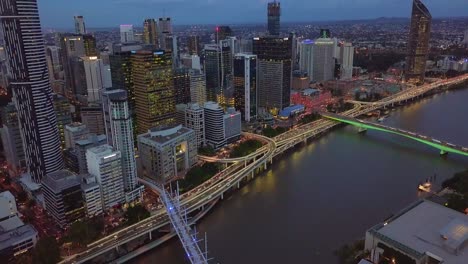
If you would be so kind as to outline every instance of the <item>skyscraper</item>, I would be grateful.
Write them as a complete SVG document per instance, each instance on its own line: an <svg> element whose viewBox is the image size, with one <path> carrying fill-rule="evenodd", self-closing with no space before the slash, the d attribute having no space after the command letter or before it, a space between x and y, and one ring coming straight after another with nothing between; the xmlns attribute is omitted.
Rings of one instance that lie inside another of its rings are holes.
<svg viewBox="0 0 468 264"><path fill-rule="evenodd" d="M169 17L163 17L158 19L158 28L160 33L159 34L159 44L161 49L166 49L167 45L169 45L165 42L167 42L166 38L171 35L172 35L172 29L171 18Z"/></svg>
<svg viewBox="0 0 468 264"><path fill-rule="evenodd" d="M190 70L190 96L191 102L196 103L198 103L202 107L207 100L206 91L206 79L205 74L204 74L199 70Z"/></svg>
<svg viewBox="0 0 468 264"><path fill-rule="evenodd" d="M220 70L220 49L218 45L205 45L204 51L205 55L204 65L204 69L206 77L206 95L208 101L217 101L217 95L219 95L221 91Z"/></svg>
<svg viewBox="0 0 468 264"><path fill-rule="evenodd" d="M340 75L340 79L345 80L350 79L352 78L353 66L354 52L354 48L351 43L346 42L348 43L342 43L341 47L340 48Z"/></svg>
<svg viewBox="0 0 468 264"><path fill-rule="evenodd" d="M278 36L280 33L280 18L281 12L280 3L275 1L273 2L268 3L268 31L270 35L274 36Z"/></svg>
<svg viewBox="0 0 468 264"><path fill-rule="evenodd" d="M200 37L196 35L192 35L194 36L189 36L188 39L187 45L189 54L192 55L200 55Z"/></svg>
<svg viewBox="0 0 468 264"><path fill-rule="evenodd" d="M151 128L156 126L173 124L175 116L175 97L173 77L171 53L163 50L158 50L153 52L147 51L138 51L131 56L133 82L135 95L135 106L137 121L137 134L145 133Z"/></svg>
<svg viewBox="0 0 468 264"><path fill-rule="evenodd" d="M242 116L242 120L249 122L251 118L255 118L257 114L257 55L237 54L234 59L234 90L235 106L236 110L240 111Z"/></svg>
<svg viewBox="0 0 468 264"><path fill-rule="evenodd" d="M9 0L2 0L0 4L0 17L2 30L4 34L6 52L9 62L9 70L11 78L11 86L18 115L28 168L32 178L36 182L40 182L45 175L62 169L64 165L61 153L58 129L53 103L52 91L50 85L45 52L44 41L41 30L40 22L36 0L25 1Z"/></svg>
<svg viewBox="0 0 468 264"><path fill-rule="evenodd" d="M429 49L429 45L432 17L430 13L423 3L419 0L413 0L413 3L409 38L407 46L407 50L406 69L405 78L407 82L418 83L424 82L424 80L426 65Z"/></svg>
<svg viewBox="0 0 468 264"><path fill-rule="evenodd" d="M216 43L220 43L218 42L224 40L228 37L232 36L232 29L228 26L217 26L215 29L215 39Z"/></svg>
<svg viewBox="0 0 468 264"><path fill-rule="evenodd" d="M257 77L258 75L257 99L258 107L274 113L290 105L291 84L292 72L292 44L290 38L275 37L269 36L270 37L254 38L253 41L253 53L257 55L258 59Z"/></svg>
<svg viewBox="0 0 468 264"><path fill-rule="evenodd" d="M333 40L329 38L320 38L315 41L313 49L313 57L312 59L313 63L311 80L318 82L327 81L333 79L334 75L335 61L334 57L335 51L335 45Z"/></svg>
<svg viewBox="0 0 468 264"><path fill-rule="evenodd" d="M314 41L309 39L308 39L301 41L299 45L299 70L305 72L307 72L308 75L312 80L313 76L313 57Z"/></svg>
<svg viewBox="0 0 468 264"><path fill-rule="evenodd" d="M123 43L134 42L135 40L134 34L133 25L120 25L120 33L121 43Z"/></svg>
<svg viewBox="0 0 468 264"><path fill-rule="evenodd" d="M185 68L179 68L174 70L174 74L173 79L174 79L175 99L176 105L179 104L186 104L191 102L190 93L190 78L189 69Z"/></svg>
<svg viewBox="0 0 468 264"><path fill-rule="evenodd" d="M86 34L86 29L84 20L83 16L74 16L75 28L75 32L76 34L80 34L82 35Z"/></svg>
<svg viewBox="0 0 468 264"><path fill-rule="evenodd" d="M156 19L145 19L143 26L143 42L146 44L150 44L155 45L157 48L159 44L158 37L158 31L157 24L155 20Z"/></svg>
<svg viewBox="0 0 468 264"><path fill-rule="evenodd" d="M106 126L110 126L110 129L106 127L108 138L112 138L112 146L121 153L122 174L123 176L124 190L127 192L133 191L136 187L137 183L136 166L132 123L132 119L128 107L127 92L124 90L108 90L103 93L103 104L105 108L104 112L109 114L106 117Z"/></svg>

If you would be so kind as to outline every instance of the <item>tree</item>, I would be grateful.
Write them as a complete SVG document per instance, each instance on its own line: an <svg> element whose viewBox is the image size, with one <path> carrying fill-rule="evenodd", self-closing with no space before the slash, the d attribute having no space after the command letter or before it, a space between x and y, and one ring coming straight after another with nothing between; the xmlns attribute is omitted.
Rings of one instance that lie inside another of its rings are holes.
<svg viewBox="0 0 468 264"><path fill-rule="evenodd" d="M200 147L198 150L198 154L206 156L214 156L216 155L216 151L210 146L203 146L205 147Z"/></svg>
<svg viewBox="0 0 468 264"><path fill-rule="evenodd" d="M57 264L60 260L60 250L57 242L54 237L45 237L38 240L36 245L32 252L32 257L33 263L38 264Z"/></svg>
<svg viewBox="0 0 468 264"><path fill-rule="evenodd" d="M89 219L85 221L77 221L72 224L68 230L67 237L66 235L65 241L75 243L82 246L87 244L95 240L99 237L102 232L104 228L104 223L102 217L94 217L96 218Z"/></svg>
<svg viewBox="0 0 468 264"><path fill-rule="evenodd" d="M125 218L127 219L127 224L130 225L134 224L150 216L150 212L144 207L141 205L135 205L135 206L128 208L125 214Z"/></svg>

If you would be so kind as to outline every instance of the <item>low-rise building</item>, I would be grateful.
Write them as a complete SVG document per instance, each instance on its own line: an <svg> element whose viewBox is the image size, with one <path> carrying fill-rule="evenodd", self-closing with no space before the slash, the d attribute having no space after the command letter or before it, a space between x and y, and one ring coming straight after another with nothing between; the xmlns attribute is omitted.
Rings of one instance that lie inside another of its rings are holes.
<svg viewBox="0 0 468 264"><path fill-rule="evenodd" d="M77 158L78 166L78 173L80 174L84 174L88 173L88 169L86 157L86 153L88 149L93 147L100 146L106 144L107 140L107 136L103 135L90 134L86 139L78 140L75 143L75 149Z"/></svg>
<svg viewBox="0 0 468 264"><path fill-rule="evenodd" d="M400 212L386 221L371 228L366 232L365 249L371 252L371 260L376 263L383 259L388 259L393 260L393 263L438 264L444 263L457 264L466 264L468 253L468 219L466 215L436 203L426 200L420 200Z"/></svg>
<svg viewBox="0 0 468 264"><path fill-rule="evenodd" d="M0 255L2 259L2 263L14 263L14 257L26 252L30 249L34 247L37 242L38 238L38 233L34 227L31 224L25 225L18 216L16 216L0 222Z"/></svg>
<svg viewBox="0 0 468 264"><path fill-rule="evenodd" d="M16 216L18 212L16 205L16 201L14 196L13 195L10 191L5 191L1 193L0 194L0 221L2 221L12 217Z"/></svg>
<svg viewBox="0 0 468 264"><path fill-rule="evenodd" d="M191 129L180 126L168 128L155 128L151 129L146 133L138 136L138 148L140 152L140 162L138 168L138 175L141 177L146 177L156 181L161 181L166 182L178 177L184 176L187 171L197 162L197 149L195 132Z"/></svg>

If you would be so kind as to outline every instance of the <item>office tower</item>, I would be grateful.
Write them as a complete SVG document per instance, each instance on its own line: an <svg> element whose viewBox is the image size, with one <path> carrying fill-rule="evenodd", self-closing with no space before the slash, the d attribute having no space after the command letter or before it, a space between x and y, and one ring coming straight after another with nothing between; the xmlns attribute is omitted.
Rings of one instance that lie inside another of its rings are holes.
<svg viewBox="0 0 468 264"><path fill-rule="evenodd" d="M173 180L174 178L184 176L187 171L197 162L197 151L195 133L192 129L186 128L181 125L168 128L152 128L146 133L138 136L138 148L140 152L140 157L139 172L140 177L150 178L151 180L164 183Z"/></svg>
<svg viewBox="0 0 468 264"><path fill-rule="evenodd" d="M112 82L112 88L117 89L122 89L127 91L129 107L130 111L134 116L135 112L135 97L133 85L131 51L125 51L123 52L115 52L109 56L110 63L110 67Z"/></svg>
<svg viewBox="0 0 468 264"><path fill-rule="evenodd" d="M176 105L179 104L186 104L190 102L191 102L190 93L190 78L189 69L183 68L179 68L174 70L174 74L173 79L174 79L175 99Z"/></svg>
<svg viewBox="0 0 468 264"><path fill-rule="evenodd" d="M341 64L340 69L341 77L339 77L343 80L347 80L352 79L353 68L354 48L351 43L343 43L340 48L340 64Z"/></svg>
<svg viewBox="0 0 468 264"><path fill-rule="evenodd" d="M62 229L66 228L74 222L82 219L85 215L84 203L82 195L80 179L79 176L67 170L61 170L50 173L45 176L42 182L42 189L44 197L45 207L47 211Z"/></svg>
<svg viewBox="0 0 468 264"><path fill-rule="evenodd" d="M310 40L311 39L308 39L301 41L299 45L299 70L303 72L307 72L308 76L312 79L313 79L313 68L314 64L313 61L313 57L314 41Z"/></svg>
<svg viewBox="0 0 468 264"><path fill-rule="evenodd" d="M138 51L131 56L133 82L135 95L135 107L137 119L137 130L138 134L145 133L149 128L162 125L169 125L175 121L175 98L172 67L172 61L170 52L159 50L154 52L144 51Z"/></svg>
<svg viewBox="0 0 468 264"><path fill-rule="evenodd" d="M136 32L134 34L134 42L139 43L144 43L144 33Z"/></svg>
<svg viewBox="0 0 468 264"><path fill-rule="evenodd" d="M174 124L177 125L184 125L185 123L185 111L187 107L187 104L178 104L177 106L176 104L175 122Z"/></svg>
<svg viewBox="0 0 468 264"><path fill-rule="evenodd" d="M86 29L84 20L83 16L74 16L75 28L75 32L76 34L80 34L82 35L86 34Z"/></svg>
<svg viewBox="0 0 468 264"><path fill-rule="evenodd" d="M83 198L85 206L86 217L91 218L95 216L99 215L103 213L102 201L101 196L101 189L99 185L96 180L95 176L87 174L83 174L85 175L81 175L81 189L83 194Z"/></svg>
<svg viewBox="0 0 468 264"><path fill-rule="evenodd" d="M181 61L181 66L190 69L201 70L200 57L197 55L193 55L183 54L180 59Z"/></svg>
<svg viewBox="0 0 468 264"><path fill-rule="evenodd" d="M215 29L215 40L217 44L221 41L227 39L225 38L229 37L233 35L232 29L228 26L217 26Z"/></svg>
<svg viewBox="0 0 468 264"><path fill-rule="evenodd" d="M239 42L239 52L242 53L248 54L252 54L253 50L253 43L252 39L240 39Z"/></svg>
<svg viewBox="0 0 468 264"><path fill-rule="evenodd" d="M173 35L166 35L164 45L165 46L161 46L161 49L171 53L172 57L172 59L173 69L174 69L178 68L180 64L180 60L179 47L180 46L178 37Z"/></svg>
<svg viewBox="0 0 468 264"><path fill-rule="evenodd" d="M57 126L59 131L60 141L62 149L62 150L66 148L65 139L65 127L70 124L72 123L72 118L70 109L70 104L67 98L63 97L62 95L54 94L53 97L54 110L56 114L57 118Z"/></svg>
<svg viewBox="0 0 468 264"><path fill-rule="evenodd" d="M220 41L220 75L221 93L222 99L220 103L226 106L233 106L233 92L232 85L233 63L233 59L234 53L232 52L235 46L234 39L227 39ZM217 101L220 101L219 97Z"/></svg>
<svg viewBox="0 0 468 264"><path fill-rule="evenodd" d="M160 32L159 37L159 45L161 49L166 49L167 46L166 39L169 35L172 35L172 29L171 18L169 17L163 17L158 19L158 27Z"/></svg>
<svg viewBox="0 0 468 264"><path fill-rule="evenodd" d="M407 50L406 69L405 78L407 82L418 83L423 83L424 81L426 67L426 63L428 56L432 17L429 11L423 3L419 0L413 0L411 21L408 44L407 45Z"/></svg>
<svg viewBox="0 0 468 264"><path fill-rule="evenodd" d="M66 169L74 173L79 173L79 167L78 158L76 150L72 148L68 148L63 151L64 161L65 165L65 169Z"/></svg>
<svg viewBox="0 0 468 264"><path fill-rule="evenodd" d="M46 49L46 53L49 71L50 80L52 81L62 79L64 78L63 73L63 68L60 55L61 51L60 47L56 46L47 46Z"/></svg>
<svg viewBox="0 0 468 264"><path fill-rule="evenodd" d="M205 45L204 51L205 53L204 67L206 78L206 86L207 100L212 101L220 101L231 96L227 93L232 79L232 57L231 50L227 42L221 41L219 45Z"/></svg>
<svg viewBox="0 0 468 264"><path fill-rule="evenodd" d="M65 143L65 147L68 148L75 148L75 144L77 140L85 139L90 133L88 128L83 124L78 122L74 122L65 126L64 133Z"/></svg>
<svg viewBox="0 0 468 264"><path fill-rule="evenodd" d="M268 33L273 36L279 36L280 32L280 18L281 12L280 3L275 1L273 2L268 3Z"/></svg>
<svg viewBox="0 0 468 264"><path fill-rule="evenodd" d="M258 61L257 75L258 81L257 100L258 108L262 108L275 113L284 108L290 105L290 93L292 69L291 57L292 47L291 39L287 38L271 37L253 38L253 53L257 55Z"/></svg>
<svg viewBox="0 0 468 264"><path fill-rule="evenodd" d="M39 183L46 174L62 169L64 164L60 149L60 144L56 118L54 111L52 93L50 85L45 52L44 41L41 30L40 22L36 0L22 2L9 0L1 2L0 15L1 25L5 41L5 45L11 80L10 86L13 92L13 97L20 122L20 128L25 149L28 170L34 182Z"/></svg>
<svg viewBox="0 0 468 264"><path fill-rule="evenodd" d="M216 149L220 148L226 144L226 141L224 131L224 110L217 103L209 101L204 104L205 124L205 136L206 144L211 146Z"/></svg>
<svg viewBox="0 0 468 264"><path fill-rule="evenodd" d="M134 34L133 25L120 25L120 35L121 43L123 43L134 42L135 40Z"/></svg>
<svg viewBox="0 0 468 264"><path fill-rule="evenodd" d="M65 77L65 93L66 97L74 101L76 100L76 94L83 88L76 86L82 85L83 79L81 69L76 68L77 63L81 57L89 56L96 57L97 55L96 43L95 38L89 35L86 35L86 39L84 35L64 34L60 34L59 36L61 55L61 59Z"/></svg>
<svg viewBox="0 0 468 264"><path fill-rule="evenodd" d="M103 93L103 101L104 109L104 113L108 113L108 117L109 122L106 122L106 126L110 126L110 129L106 128L108 139L112 139L112 146L121 153L122 175L123 175L124 189L126 192L133 191L136 187L137 183L136 164L134 146L133 126L131 116L129 111L127 94L125 90L108 90Z"/></svg>
<svg viewBox="0 0 468 264"><path fill-rule="evenodd" d="M199 70L191 70L190 73L190 96L191 102L198 103L201 107L207 101L206 90L206 78L204 73L203 73Z"/></svg>
<svg viewBox="0 0 468 264"><path fill-rule="evenodd" d="M88 169L87 165L86 154L87 150L91 148L107 144L107 137L104 135L89 134L83 139L77 140L75 143L75 150L77 158L78 168L79 174L83 174L88 173Z"/></svg>
<svg viewBox="0 0 468 264"><path fill-rule="evenodd" d="M81 117L81 122L87 126L90 132L91 133L101 135L101 134L105 134L105 129L104 118L101 104L89 104L91 105L81 107L80 115Z"/></svg>
<svg viewBox="0 0 468 264"><path fill-rule="evenodd" d="M21 136L20 126L18 116L14 103L10 103L2 108L2 114L1 118L3 125L1 132L2 144L4 148L4 153L6 160L9 165L8 169L10 174L16 175L19 171L18 169L26 167L26 160L25 153Z"/></svg>
<svg viewBox="0 0 468 264"><path fill-rule="evenodd" d="M296 33L295 32L291 32L289 35L290 40L291 38L292 46L292 69L293 71L299 69L299 47L299 38L298 38Z"/></svg>
<svg viewBox="0 0 468 264"><path fill-rule="evenodd" d="M335 51L335 48L333 40L329 38L320 38L315 41L313 49L313 59L312 57L313 64L313 68L311 80L318 82L322 82L334 79L335 60L333 56Z"/></svg>
<svg viewBox="0 0 468 264"><path fill-rule="evenodd" d="M105 70L102 60L95 57L82 57L83 65L86 78L86 104L92 103L96 103L100 101L100 92L103 88L107 88L109 87L104 87L103 82L103 73Z"/></svg>
<svg viewBox="0 0 468 264"><path fill-rule="evenodd" d="M310 80L308 73L303 71L297 70L295 71L293 71L292 80L292 89L295 90L303 90L309 88Z"/></svg>
<svg viewBox="0 0 468 264"><path fill-rule="evenodd" d="M192 129L195 133L196 143L197 148L199 148L205 145L205 133L204 110L199 104L195 103L191 103L186 105L188 106L185 108L185 127Z"/></svg>
<svg viewBox="0 0 468 264"><path fill-rule="evenodd" d="M161 32L165 34L171 34L173 33L172 28L171 18L169 17L163 17L158 19L159 23L158 25Z"/></svg>
<svg viewBox="0 0 468 264"><path fill-rule="evenodd" d="M234 59L234 88L235 108L241 112L243 120L249 122L252 118L256 118L257 112L257 55L237 54Z"/></svg>
<svg viewBox="0 0 468 264"><path fill-rule="evenodd" d="M145 19L143 26L143 43L148 44L154 45L157 48L159 46L158 35L158 31L157 24L155 20L156 19Z"/></svg>
<svg viewBox="0 0 468 264"><path fill-rule="evenodd" d="M90 35L83 35L83 41L85 53L86 56L92 56L90 57L97 56L98 56L98 50L96 47L96 40L94 36Z"/></svg>
<svg viewBox="0 0 468 264"><path fill-rule="evenodd" d="M200 50L200 37L197 35L193 35L188 37L187 48L188 46L188 51L189 55L196 55L200 56L201 55Z"/></svg>
<svg viewBox="0 0 468 264"><path fill-rule="evenodd" d="M206 79L206 90L207 100L212 101L216 101L218 96L221 92L221 82L220 77L221 73L220 69L220 49L218 45L205 45L204 49L205 57L204 64L204 68Z"/></svg>
<svg viewBox="0 0 468 264"><path fill-rule="evenodd" d="M91 148L87 150L86 154L88 170L89 174L95 176L97 182L101 187L101 194L103 209L106 210L114 206L125 202L124 186L122 172L121 155L120 151L114 151L112 147L108 145L103 145L97 147Z"/></svg>
<svg viewBox="0 0 468 264"><path fill-rule="evenodd" d="M226 145L236 141L240 139L241 133L241 114L238 110L237 112L234 107L229 107L226 112L223 116L224 133L224 137L226 141Z"/></svg>

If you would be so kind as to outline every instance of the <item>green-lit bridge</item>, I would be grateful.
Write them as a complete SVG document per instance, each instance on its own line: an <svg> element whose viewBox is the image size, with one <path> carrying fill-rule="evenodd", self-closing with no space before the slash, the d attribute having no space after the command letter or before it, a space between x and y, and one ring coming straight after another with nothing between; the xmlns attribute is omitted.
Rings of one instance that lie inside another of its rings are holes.
<svg viewBox="0 0 468 264"><path fill-rule="evenodd" d="M375 130L398 135L411 139L430 146L439 150L441 155L444 155L449 153L460 154L458 155L468 156L468 148L460 146L439 140L434 138L408 131L379 124L372 122L362 120L330 113L321 113L322 116L328 119L352 125L360 128L364 130Z"/></svg>

